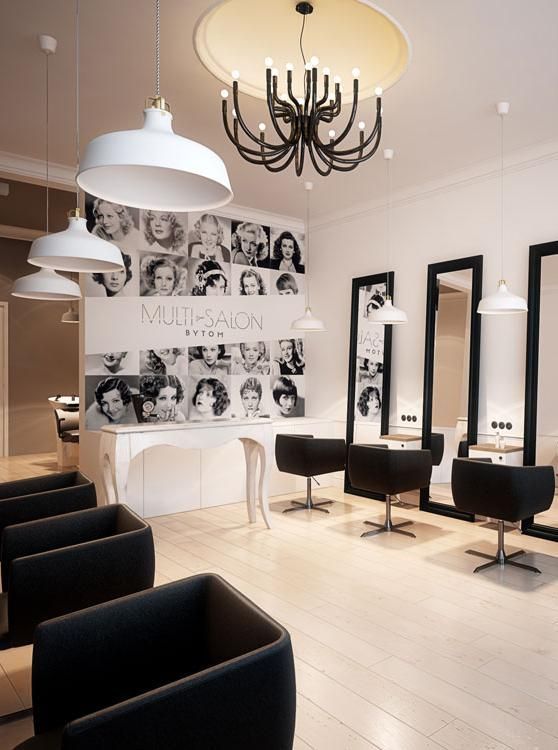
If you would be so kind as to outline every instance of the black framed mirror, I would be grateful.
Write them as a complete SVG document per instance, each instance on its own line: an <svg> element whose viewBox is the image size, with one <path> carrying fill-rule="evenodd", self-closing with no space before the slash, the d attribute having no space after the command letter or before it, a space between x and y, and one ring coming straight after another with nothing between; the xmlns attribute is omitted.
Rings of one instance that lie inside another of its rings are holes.
<svg viewBox="0 0 558 750"><path fill-rule="evenodd" d="M420 509L473 522L474 516L456 509L451 492L451 469L453 458L468 455L468 446L476 444L478 424L481 317L476 310L482 295L483 256L479 255L428 265L423 402L422 447L433 450L433 467L430 487L420 489Z"/></svg>
<svg viewBox="0 0 558 750"><path fill-rule="evenodd" d="M347 451L350 443L375 443L380 435L388 432L389 422L392 327L372 322L369 317L373 310L384 305L388 281L392 298L394 287L394 274L391 272L355 278L352 281L351 312L346 437ZM350 482L348 472L345 472L345 492L366 497L384 499L383 495L367 492L353 487Z"/></svg>
<svg viewBox="0 0 558 750"><path fill-rule="evenodd" d="M555 328L558 315L558 241L530 246L526 363L524 430L524 453L523 460L525 465L554 465L555 471L558 464L558 401L556 397L556 341ZM558 541L558 499L556 495L550 509L544 513L524 520L522 524L522 533Z"/></svg>

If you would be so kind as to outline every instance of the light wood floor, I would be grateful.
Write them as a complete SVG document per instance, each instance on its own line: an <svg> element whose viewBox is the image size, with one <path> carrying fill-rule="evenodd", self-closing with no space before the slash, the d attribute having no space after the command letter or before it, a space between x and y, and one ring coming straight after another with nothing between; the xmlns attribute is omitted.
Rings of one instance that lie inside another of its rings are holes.
<svg viewBox="0 0 558 750"><path fill-rule="evenodd" d="M248 526L245 505L239 504L151 519L157 546L157 584L205 571L218 572L288 628L295 649L298 696L296 749L301 750L361 750L379 747L386 750L506 750L556 750L558 746L558 545L510 532L505 537L510 551L521 547L529 551L524 561L536 564L544 572L539 576L511 568L472 575L472 570L480 561L463 553L469 547L492 552L496 535L493 528L422 513L414 508L395 509L395 518L414 520L417 539L383 534L376 538L360 539L363 519L381 517L384 504L349 496L329 487L319 494L338 499L330 515L305 512L283 515L279 512L289 504L286 498L272 500L274 529L266 531L261 522ZM29 668L31 647L0 652L0 700L5 710L11 698L12 710L29 704ZM31 720L26 718L0 725L0 748L6 748L32 733Z"/></svg>

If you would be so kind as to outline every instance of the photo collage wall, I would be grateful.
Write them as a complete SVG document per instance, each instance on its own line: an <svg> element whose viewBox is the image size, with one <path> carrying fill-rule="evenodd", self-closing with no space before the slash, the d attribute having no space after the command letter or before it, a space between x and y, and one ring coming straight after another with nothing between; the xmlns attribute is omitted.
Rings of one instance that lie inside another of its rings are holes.
<svg viewBox="0 0 558 750"><path fill-rule="evenodd" d="M355 398L355 422L381 423L383 394L382 392L384 356L384 326L370 321L370 316L373 311L384 305L386 293L386 287L385 283L364 286L359 289L357 348L357 356Z"/></svg>
<svg viewBox="0 0 558 750"><path fill-rule="evenodd" d="M279 417L288 418L304 416L306 359L303 338L293 338L290 330L293 296L303 305L305 290L305 258L304 235L300 232L262 225L242 218L230 219L211 213L178 213L135 209L86 196L88 231L119 246L125 267L117 271L89 274L85 276L86 318L85 381L85 424L87 430L99 430L105 425L148 423L178 423L235 418ZM154 326L137 338L132 331L119 334L128 351L103 351L105 342L115 344L114 329L124 325L124 313L131 304L134 310L160 302L162 306L198 305L207 301L233 310L238 300L238 309L267 310L277 336L258 341L238 330L233 341L207 338L186 342L179 328L172 343L166 330L163 342L158 341L158 331ZM96 327L93 350L87 330Z"/></svg>

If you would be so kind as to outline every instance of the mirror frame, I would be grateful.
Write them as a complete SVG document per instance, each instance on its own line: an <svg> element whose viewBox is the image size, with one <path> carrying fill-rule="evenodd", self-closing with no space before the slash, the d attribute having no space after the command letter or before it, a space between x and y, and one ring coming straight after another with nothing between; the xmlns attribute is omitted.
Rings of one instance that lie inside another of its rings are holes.
<svg viewBox="0 0 558 750"><path fill-rule="evenodd" d="M477 308L482 296L483 255L477 255L458 259L430 264L428 266L425 336L425 347L423 393L422 444L422 449L430 449L431 444L436 318L437 290L437 278L439 274L472 269L469 365L467 443L471 445L476 443L478 434L479 386L481 329L481 315L477 313ZM474 514L466 513L450 505L430 500L430 485L420 490L420 510L474 522Z"/></svg>
<svg viewBox="0 0 558 750"><path fill-rule="evenodd" d="M356 391L358 330L359 314L359 291L361 287L388 282L392 298L394 298L394 272L389 272L353 278L352 283L350 335L346 432L346 467L348 460L348 452L354 438L355 414L354 416ZM384 357L382 373L382 407L380 425L380 434L386 434L389 430L392 335L392 325L386 325L384 329ZM345 469L344 488L345 493L376 499L386 500L384 495L366 491L353 487L350 482L348 471Z"/></svg>
<svg viewBox="0 0 558 750"><path fill-rule="evenodd" d="M528 304L526 358L524 417L524 450L523 463L527 466L536 466L537 420L540 329L540 299L542 259L547 256L558 255L558 241L554 241L530 246L529 255ZM534 515L522 521L522 533L558 542L558 528L536 523Z"/></svg>

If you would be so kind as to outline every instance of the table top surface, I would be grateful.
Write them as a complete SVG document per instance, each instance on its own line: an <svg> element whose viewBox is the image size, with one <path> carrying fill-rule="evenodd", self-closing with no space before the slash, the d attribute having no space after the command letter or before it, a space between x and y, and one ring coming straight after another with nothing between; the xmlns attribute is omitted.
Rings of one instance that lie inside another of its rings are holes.
<svg viewBox="0 0 558 750"><path fill-rule="evenodd" d="M419 434L399 434L394 434L380 435L380 439L384 440L388 440L401 442L422 441L422 436Z"/></svg>
<svg viewBox="0 0 558 750"><path fill-rule="evenodd" d="M523 445L512 445L501 448L497 448L495 444L485 443L487 444L481 444L473 445L469 446L469 451L473 450L497 453L501 453L503 454L516 452L523 451Z"/></svg>
<svg viewBox="0 0 558 750"><path fill-rule="evenodd" d="M119 425L104 425L100 431L116 434L124 434L150 432L165 432L202 429L239 428L237 427L248 428L266 427L273 424L272 418L257 418L255 419L226 419L203 422L165 423L143 423Z"/></svg>

